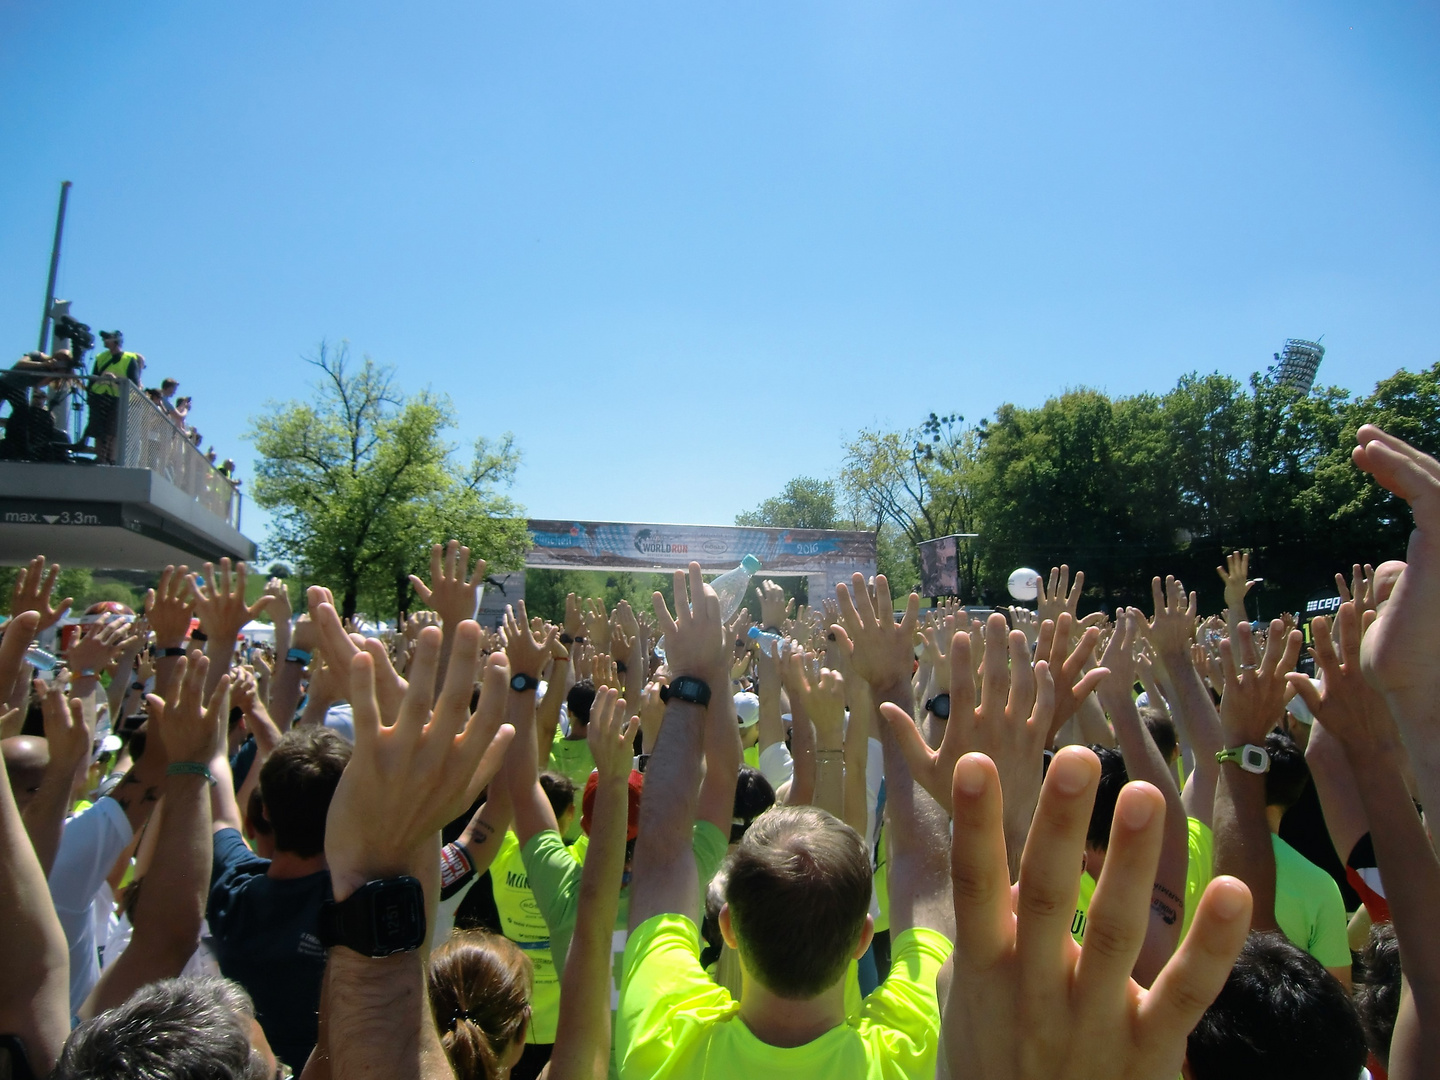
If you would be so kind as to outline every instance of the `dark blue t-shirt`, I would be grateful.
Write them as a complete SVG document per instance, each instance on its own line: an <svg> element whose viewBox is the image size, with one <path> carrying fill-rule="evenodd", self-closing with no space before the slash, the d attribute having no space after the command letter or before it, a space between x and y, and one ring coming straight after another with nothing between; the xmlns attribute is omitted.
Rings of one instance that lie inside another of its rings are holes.
<svg viewBox="0 0 1440 1080"><path fill-rule="evenodd" d="M275 1054L299 1076L317 1039L318 1011L326 954L317 934L321 904L332 897L329 872L323 871L298 879L278 880L266 876L270 861L254 855L234 828L214 833L212 882L206 911L216 957L223 975L242 985L254 1000L258 1020Z"/></svg>

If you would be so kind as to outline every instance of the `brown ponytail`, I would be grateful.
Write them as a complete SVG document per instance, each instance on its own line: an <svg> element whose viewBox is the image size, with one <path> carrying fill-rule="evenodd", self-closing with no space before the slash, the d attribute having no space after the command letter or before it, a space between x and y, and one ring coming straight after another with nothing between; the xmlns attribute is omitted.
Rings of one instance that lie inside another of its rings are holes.
<svg viewBox="0 0 1440 1080"><path fill-rule="evenodd" d="M530 1018L533 969L529 957L508 939L483 930L457 931L432 956L427 969L430 1003L444 1047L459 1080L492 1080L499 1074L498 1060L518 1039L523 1043Z"/></svg>

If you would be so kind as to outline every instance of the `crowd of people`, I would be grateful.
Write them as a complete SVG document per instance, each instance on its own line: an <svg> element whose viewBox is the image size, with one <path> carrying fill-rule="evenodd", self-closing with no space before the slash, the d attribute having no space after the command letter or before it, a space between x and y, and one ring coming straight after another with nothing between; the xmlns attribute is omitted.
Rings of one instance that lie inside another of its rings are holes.
<svg viewBox="0 0 1440 1080"><path fill-rule="evenodd" d="M175 378L164 378L159 387L143 388L144 355L126 350L121 330L99 332L104 349L95 356L88 379L82 380L85 364L69 349L57 349L50 355L36 350L26 354L7 371L0 373L0 399L11 406L0 445L0 460L67 460L77 451L92 452L98 464L118 463L119 410L123 383L132 383L179 433L182 441L200 452L202 434L190 421L192 398L176 396L180 384ZM85 427L77 444L57 425L59 399L84 386ZM203 455L219 474L238 486L232 458L217 464L217 450L208 446ZM183 466L173 465L167 471L173 473ZM151 436L150 443L161 441Z"/></svg>
<svg viewBox="0 0 1440 1080"><path fill-rule="evenodd" d="M1054 569L1034 608L986 615L892 595L886 578L857 576L813 608L792 609L774 583L760 581L758 635L743 611L728 621L695 563L647 613L572 596L555 624L513 606L495 629L474 622L486 567L459 544L436 545L420 611L389 639L351 633L325 587L310 586L297 618L285 581L248 603L246 567L167 568L138 612L98 611L54 670L31 648L69 604L52 596L57 568L38 557L19 577L0 648L0 749L0 1050L16 1078L448 1077L480 1078L920 1077L1322 1080L1440 1076L1440 937L1424 928L1440 889L1440 862L1421 810L1440 801L1440 464L1377 428L1363 427L1354 461L1414 509L1408 562L1356 567L1338 582L1343 604L1308 625L1315 676L1298 669L1303 639L1293 620L1246 621L1247 560L1226 561L1226 611L1207 619L1179 580L1155 578L1151 611L1082 612L1083 574ZM1339 883L1277 834L1312 784L1333 851L1361 905L1348 916ZM276 625L273 655L237 646L239 628L264 611Z"/></svg>

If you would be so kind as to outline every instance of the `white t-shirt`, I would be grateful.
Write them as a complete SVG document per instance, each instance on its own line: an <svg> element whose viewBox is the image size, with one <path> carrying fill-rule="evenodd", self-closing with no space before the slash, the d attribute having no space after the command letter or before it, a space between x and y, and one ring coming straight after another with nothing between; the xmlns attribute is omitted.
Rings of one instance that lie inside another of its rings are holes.
<svg viewBox="0 0 1440 1080"><path fill-rule="evenodd" d="M59 849L48 879L51 896L69 945L71 1011L76 1012L100 976L100 967L95 924L108 920L113 904L105 878L134 835L124 811L116 800L106 797L65 823Z"/></svg>

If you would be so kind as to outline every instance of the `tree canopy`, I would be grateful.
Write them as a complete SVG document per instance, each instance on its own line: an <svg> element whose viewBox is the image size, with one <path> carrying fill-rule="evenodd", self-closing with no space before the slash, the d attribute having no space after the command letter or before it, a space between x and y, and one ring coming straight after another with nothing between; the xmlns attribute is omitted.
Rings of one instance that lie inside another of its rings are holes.
<svg viewBox="0 0 1440 1080"><path fill-rule="evenodd" d="M430 544L457 537L497 570L519 568L529 541L522 509L501 493L512 481L520 457L508 432L495 442L479 437L464 462L442 435L455 423L448 398L425 391L407 397L396 387L393 369L366 357L354 365L345 343L332 350L323 342L310 362L320 374L312 400L272 404L247 433L259 453L251 497L273 515L267 556L294 560L304 577L332 584L346 618L361 610L378 616L402 615L411 606L410 573L428 574Z"/></svg>

